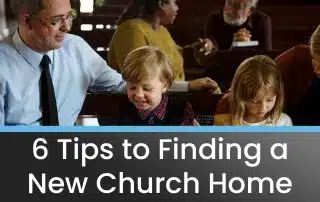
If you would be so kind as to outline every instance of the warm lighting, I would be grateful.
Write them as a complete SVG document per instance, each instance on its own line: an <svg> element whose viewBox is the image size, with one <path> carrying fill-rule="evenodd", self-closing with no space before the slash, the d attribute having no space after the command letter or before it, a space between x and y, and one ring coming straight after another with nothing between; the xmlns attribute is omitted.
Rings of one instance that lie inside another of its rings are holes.
<svg viewBox="0 0 320 202"><path fill-rule="evenodd" d="M80 12L83 13L92 13L94 9L94 0L80 0Z"/></svg>
<svg viewBox="0 0 320 202"><path fill-rule="evenodd" d="M98 47L96 50L99 52L105 51L105 48L103 47Z"/></svg>
<svg viewBox="0 0 320 202"><path fill-rule="evenodd" d="M91 24L81 24L81 28L79 28L83 31L91 31L93 29L93 25Z"/></svg>
<svg viewBox="0 0 320 202"><path fill-rule="evenodd" d="M109 24L107 24L106 27L106 29L111 29L111 25Z"/></svg>
<svg viewBox="0 0 320 202"><path fill-rule="evenodd" d="M96 27L96 29L103 29L104 27L104 25L102 24L97 24Z"/></svg>

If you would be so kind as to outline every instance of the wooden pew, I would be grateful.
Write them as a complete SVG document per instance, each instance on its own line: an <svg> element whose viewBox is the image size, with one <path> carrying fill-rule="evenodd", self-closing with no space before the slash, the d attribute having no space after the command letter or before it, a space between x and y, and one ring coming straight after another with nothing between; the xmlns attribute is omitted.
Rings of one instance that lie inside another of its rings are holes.
<svg viewBox="0 0 320 202"><path fill-rule="evenodd" d="M127 94L99 93L96 94L87 94L83 107L81 111L80 115L92 115L102 117L105 119L108 124L113 125L115 124L115 118L122 103L127 100ZM169 95L171 99L179 99L188 100L192 104L193 108L198 120L201 125L213 125L213 119L212 114L215 112L216 106L223 94L216 94L214 95L208 92L196 92L194 93L170 93Z"/></svg>
<svg viewBox="0 0 320 202"><path fill-rule="evenodd" d="M115 30L101 30L93 29L95 30L87 31L82 31L74 32L72 33L81 37L94 49L95 49L98 47L108 47L110 41L113 35L114 31Z"/></svg>
<svg viewBox="0 0 320 202"><path fill-rule="evenodd" d="M93 25L102 24L106 25L109 24L114 25L114 24L118 19L119 18L118 15L102 14L95 14L89 13L91 14L84 14L80 15L77 19L78 22L82 24L95 24Z"/></svg>
<svg viewBox="0 0 320 202"><path fill-rule="evenodd" d="M115 5L109 4L104 5L106 6L100 7L95 7L94 9L94 13L99 14L117 15L120 15L123 11L123 9L127 6L125 5L121 5L117 4Z"/></svg>
<svg viewBox="0 0 320 202"><path fill-rule="evenodd" d="M279 50L269 51L246 50L241 50L223 51L219 51L215 53L207 63L204 68L202 76L206 76L211 78L217 81L222 91L225 92L229 88L235 72L241 62L250 57L263 54L269 56L273 59L283 52Z"/></svg>
<svg viewBox="0 0 320 202"><path fill-rule="evenodd" d="M103 3L102 7L115 6L125 6L131 3L129 2L132 0L105 0L104 5Z"/></svg>

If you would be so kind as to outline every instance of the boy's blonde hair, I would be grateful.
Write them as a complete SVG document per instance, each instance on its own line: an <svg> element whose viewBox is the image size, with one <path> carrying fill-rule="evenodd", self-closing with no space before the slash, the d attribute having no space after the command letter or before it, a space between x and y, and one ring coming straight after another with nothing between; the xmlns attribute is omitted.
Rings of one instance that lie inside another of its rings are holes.
<svg viewBox="0 0 320 202"><path fill-rule="evenodd" d="M161 50L157 47L153 46L145 46L136 49L130 52L127 56L124 62L122 70L122 76L125 81L135 83L141 83L144 79L153 78L159 76L160 81L166 83L168 88L172 86L174 78L173 77L172 63L166 54Z"/></svg>
<svg viewBox="0 0 320 202"><path fill-rule="evenodd" d="M320 56L320 25L319 25L312 35L310 41L310 47L311 53L315 54Z"/></svg>
<svg viewBox="0 0 320 202"><path fill-rule="evenodd" d="M255 97L259 90L264 88L272 90L277 96L274 108L267 114L267 122L274 124L279 120L281 113L284 100L284 96L283 85L281 76L280 72L275 63L272 59L267 56L262 55L258 55L245 60L241 63L236 72L233 79L231 89L231 104L232 124L237 125L242 125L243 121L243 117L245 113L246 107L246 101L247 101Z"/></svg>

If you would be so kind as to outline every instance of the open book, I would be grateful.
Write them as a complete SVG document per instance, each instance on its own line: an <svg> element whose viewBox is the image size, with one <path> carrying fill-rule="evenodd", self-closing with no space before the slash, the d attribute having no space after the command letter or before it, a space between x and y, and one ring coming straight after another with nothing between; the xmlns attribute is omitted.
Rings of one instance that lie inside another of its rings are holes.
<svg viewBox="0 0 320 202"><path fill-rule="evenodd" d="M258 46L259 44L259 42L257 41L248 41L246 42L234 42L232 43L232 47L243 47Z"/></svg>

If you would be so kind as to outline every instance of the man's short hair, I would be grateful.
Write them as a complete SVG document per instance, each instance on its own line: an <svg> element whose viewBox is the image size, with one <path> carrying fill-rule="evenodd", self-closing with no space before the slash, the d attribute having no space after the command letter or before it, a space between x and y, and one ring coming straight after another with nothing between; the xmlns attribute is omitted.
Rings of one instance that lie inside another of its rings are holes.
<svg viewBox="0 0 320 202"><path fill-rule="evenodd" d="M12 10L12 11L17 18L22 10L26 9L28 12L33 14L38 13L42 8L43 10L43 0L10 0L10 6Z"/></svg>
<svg viewBox="0 0 320 202"><path fill-rule="evenodd" d="M251 8L256 8L259 1L260 0L241 0L246 2L248 7ZM226 3L229 1L231 0L226 0Z"/></svg>
<svg viewBox="0 0 320 202"><path fill-rule="evenodd" d="M259 1L260 0L247 0L252 2L252 7L256 8Z"/></svg>

